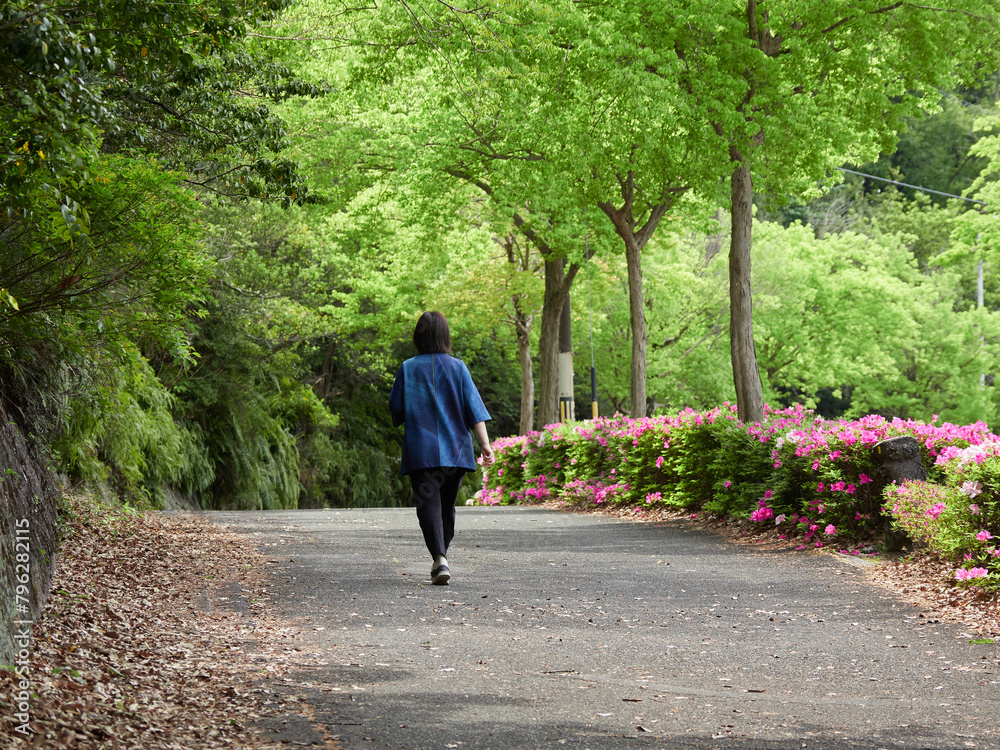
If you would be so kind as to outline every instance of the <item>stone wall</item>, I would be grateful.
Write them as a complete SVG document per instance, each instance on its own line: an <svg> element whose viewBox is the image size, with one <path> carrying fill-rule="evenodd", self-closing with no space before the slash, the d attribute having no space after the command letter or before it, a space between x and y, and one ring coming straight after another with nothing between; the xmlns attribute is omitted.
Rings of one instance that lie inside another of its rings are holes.
<svg viewBox="0 0 1000 750"><path fill-rule="evenodd" d="M57 484L51 473L42 447L34 436L35 426L31 395L18 384L14 384L0 372L0 664L11 665L19 648L14 636L24 632L25 622L37 620L45 603L54 569L57 546Z"/></svg>

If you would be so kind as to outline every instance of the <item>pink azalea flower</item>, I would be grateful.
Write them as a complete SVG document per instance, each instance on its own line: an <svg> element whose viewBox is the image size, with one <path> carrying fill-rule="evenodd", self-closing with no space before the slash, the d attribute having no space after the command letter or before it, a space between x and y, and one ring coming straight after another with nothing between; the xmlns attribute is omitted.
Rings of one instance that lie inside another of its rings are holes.
<svg viewBox="0 0 1000 750"><path fill-rule="evenodd" d="M661 468L664 462L664 456L660 456L656 458L655 464L658 469Z"/></svg>
<svg viewBox="0 0 1000 750"><path fill-rule="evenodd" d="M731 487L732 483L730 480L725 480L723 483L723 487L729 489L727 488Z"/></svg>
<svg viewBox="0 0 1000 750"><path fill-rule="evenodd" d="M969 569L959 569L955 571L955 577L959 580L970 580L987 577L989 573L985 568L977 567Z"/></svg>
<svg viewBox="0 0 1000 750"><path fill-rule="evenodd" d="M980 507L974 503L969 505L969 511L974 515L980 515L981 511Z"/></svg>
<svg viewBox="0 0 1000 750"><path fill-rule="evenodd" d="M873 480L865 474L861 473L859 479L859 483L863 485L872 482Z"/></svg>
<svg viewBox="0 0 1000 750"><path fill-rule="evenodd" d="M976 538L980 541L987 541L994 537L992 535L989 531L984 529L977 533Z"/></svg>
<svg viewBox="0 0 1000 750"><path fill-rule="evenodd" d="M966 481L959 490L970 498L973 498L980 494L982 490L982 484L979 482Z"/></svg>
<svg viewBox="0 0 1000 750"><path fill-rule="evenodd" d="M827 525L824 531L825 535L834 535L836 532L836 528L834 525L830 524L831 525Z"/></svg>

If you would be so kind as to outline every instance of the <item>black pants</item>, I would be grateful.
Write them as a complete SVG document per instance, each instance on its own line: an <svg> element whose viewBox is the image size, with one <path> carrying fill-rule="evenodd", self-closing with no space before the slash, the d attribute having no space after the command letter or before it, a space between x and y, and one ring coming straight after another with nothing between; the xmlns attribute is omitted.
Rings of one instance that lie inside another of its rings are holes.
<svg viewBox="0 0 1000 750"><path fill-rule="evenodd" d="M458 492L466 473L464 469L453 467L439 467L415 470L409 474L418 519L428 550L433 557L445 556L454 535L456 514L455 503Z"/></svg>

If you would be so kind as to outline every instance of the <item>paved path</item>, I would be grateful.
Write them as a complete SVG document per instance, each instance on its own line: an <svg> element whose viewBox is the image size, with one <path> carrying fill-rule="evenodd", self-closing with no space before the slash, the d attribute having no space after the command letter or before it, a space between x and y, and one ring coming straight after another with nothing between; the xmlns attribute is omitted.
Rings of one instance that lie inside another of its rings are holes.
<svg viewBox="0 0 1000 750"><path fill-rule="evenodd" d="M1000 658L997 645L976 645L962 628L925 619L920 611L865 583L860 568L826 555L764 552L730 544L689 524L637 524L605 518L518 508L461 508L450 559L454 576L451 586L429 586L429 562L411 509L206 514L211 519L257 537L275 559L271 609L304 627L302 648L318 650L326 663L297 671L279 699L306 701L312 708L311 722L289 713L284 724L271 725L281 736L306 745L321 742L320 724L346 748L442 749L581 748L891 749L1000 748Z"/></svg>

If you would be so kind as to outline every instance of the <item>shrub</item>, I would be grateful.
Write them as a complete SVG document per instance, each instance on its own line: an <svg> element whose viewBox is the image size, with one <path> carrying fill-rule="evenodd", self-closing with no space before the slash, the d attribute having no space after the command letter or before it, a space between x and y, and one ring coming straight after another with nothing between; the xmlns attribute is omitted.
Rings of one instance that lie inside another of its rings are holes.
<svg viewBox="0 0 1000 750"><path fill-rule="evenodd" d="M992 439L963 447L951 446L939 452L935 465L943 475L943 484L912 482L886 489L886 505L896 527L905 531L914 541L960 566L956 571L956 579L969 585L978 584L996 588L1000 579L1000 549L997 544L1000 533L1000 443Z"/></svg>
<svg viewBox="0 0 1000 750"><path fill-rule="evenodd" d="M533 432L528 435L495 439L492 444L496 457L496 462L492 468L483 470L483 486L478 499L481 505L506 505L514 502L513 493L522 488L524 483L524 470L526 463L525 459L530 441L538 436L538 432ZM505 488L510 488L511 495L507 496Z"/></svg>
<svg viewBox="0 0 1000 750"><path fill-rule="evenodd" d="M915 537L944 555L970 555L975 568L990 570L997 562L996 547L984 544L1000 534L996 497L1000 492L1000 443L982 423L960 426L870 416L855 420L824 420L799 405L782 410L766 409L764 423L741 424L731 404L711 410L635 419L617 416L567 425L553 425L525 436L497 440L494 444L498 458L496 467L485 475L479 503L492 504L553 500L585 505L628 504L638 507L662 506L746 518L770 527L786 524L789 533L821 546L833 540L865 541L881 531L886 521L881 498L875 491L872 447L883 440L904 435L917 437L930 478L946 485L926 492L943 493L945 506L957 508L973 487L983 497L978 504L966 502L966 511L943 514L932 532L914 530ZM904 517L925 511L907 510L896 489L893 499ZM893 515L894 525L905 529L906 520Z"/></svg>

